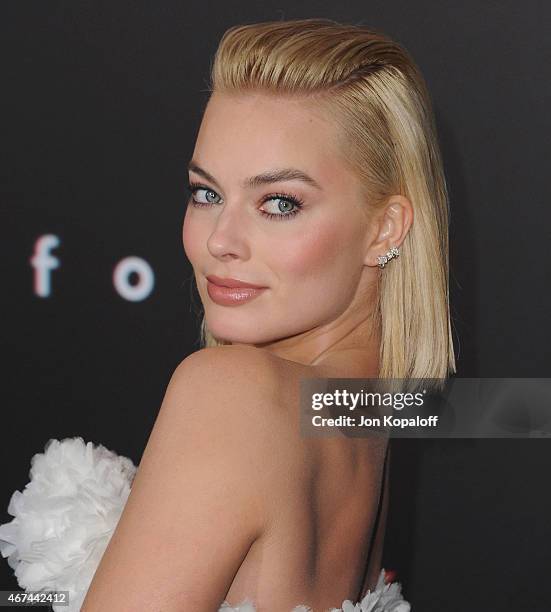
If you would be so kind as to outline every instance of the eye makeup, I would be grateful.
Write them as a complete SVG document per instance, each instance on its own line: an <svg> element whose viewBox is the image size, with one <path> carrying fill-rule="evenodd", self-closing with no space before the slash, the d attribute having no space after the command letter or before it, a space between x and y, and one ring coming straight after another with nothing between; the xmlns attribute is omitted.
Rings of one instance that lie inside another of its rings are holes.
<svg viewBox="0 0 551 612"><path fill-rule="evenodd" d="M264 217L274 220L286 220L298 214L301 210L304 204L303 200L295 194L287 194L278 192L265 196L262 200L263 204L272 200L280 200L293 205L294 209L289 212L280 214L267 212L262 210L258 210ZM198 183L190 182L188 189L191 195L188 202L197 207L209 207L220 202L201 202L195 199L196 192L202 190L219 196L214 190L205 185Z"/></svg>

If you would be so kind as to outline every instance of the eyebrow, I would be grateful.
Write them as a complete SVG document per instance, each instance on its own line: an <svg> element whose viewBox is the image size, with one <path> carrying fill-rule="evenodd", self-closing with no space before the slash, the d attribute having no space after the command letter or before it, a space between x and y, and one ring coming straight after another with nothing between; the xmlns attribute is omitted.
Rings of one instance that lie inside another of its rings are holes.
<svg viewBox="0 0 551 612"><path fill-rule="evenodd" d="M295 168L284 168L282 169L272 169L252 177L247 178L243 182L243 186L253 188L261 185L284 181L295 180L300 180L322 191L321 185L314 179L307 174L300 170ZM214 177L195 163L193 160L188 165L188 170L196 173L212 183L219 189L221 188Z"/></svg>

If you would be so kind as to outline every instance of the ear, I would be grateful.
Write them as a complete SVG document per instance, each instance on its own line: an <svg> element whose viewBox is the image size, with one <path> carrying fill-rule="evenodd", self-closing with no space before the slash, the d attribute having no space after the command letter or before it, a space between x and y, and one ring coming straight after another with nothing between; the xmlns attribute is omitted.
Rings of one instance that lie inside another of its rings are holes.
<svg viewBox="0 0 551 612"><path fill-rule="evenodd" d="M401 195L394 195L389 197L387 203L382 210L375 218L376 227L374 240L371 242L365 255L364 264L368 266L378 266L377 256L385 255L392 247L400 247L404 240L413 222L413 207L409 199Z"/></svg>

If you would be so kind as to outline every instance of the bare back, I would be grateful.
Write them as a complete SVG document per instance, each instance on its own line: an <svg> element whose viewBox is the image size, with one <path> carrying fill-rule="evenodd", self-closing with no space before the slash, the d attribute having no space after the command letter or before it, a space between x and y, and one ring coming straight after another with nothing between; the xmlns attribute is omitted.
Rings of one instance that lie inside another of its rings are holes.
<svg viewBox="0 0 551 612"><path fill-rule="evenodd" d="M306 366L274 357L272 375L278 378L281 395L270 409L274 411L274 436L279 436L281 451L271 466L258 466L274 484L267 502L268 513L266 530L253 544L235 576L226 598L234 606L250 597L261 611L288 612L298 604L309 605L316 611L340 606L344 599L358 600L368 588L372 588L380 571L380 557L384 517L377 522L381 527L376 534L374 529L382 496L382 477L388 440L373 437L353 438L343 436L305 437L301 435L299 425L299 379L310 377L362 377L357 364L342 362L338 367Z"/></svg>

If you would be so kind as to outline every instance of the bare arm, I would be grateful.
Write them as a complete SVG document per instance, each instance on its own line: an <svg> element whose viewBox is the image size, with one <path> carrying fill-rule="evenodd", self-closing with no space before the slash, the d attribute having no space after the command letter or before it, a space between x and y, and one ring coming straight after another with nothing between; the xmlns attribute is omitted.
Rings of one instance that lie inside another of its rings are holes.
<svg viewBox="0 0 551 612"><path fill-rule="evenodd" d="M174 372L138 469L127 504L95 575L82 608L82 612L213 612L222 603L236 573L251 545L263 533L262 472L256 468L263 459L263 436L269 435L258 406L259 399L258 385L250 385L250 369L235 359L236 354L212 349L203 349L184 360Z"/></svg>

